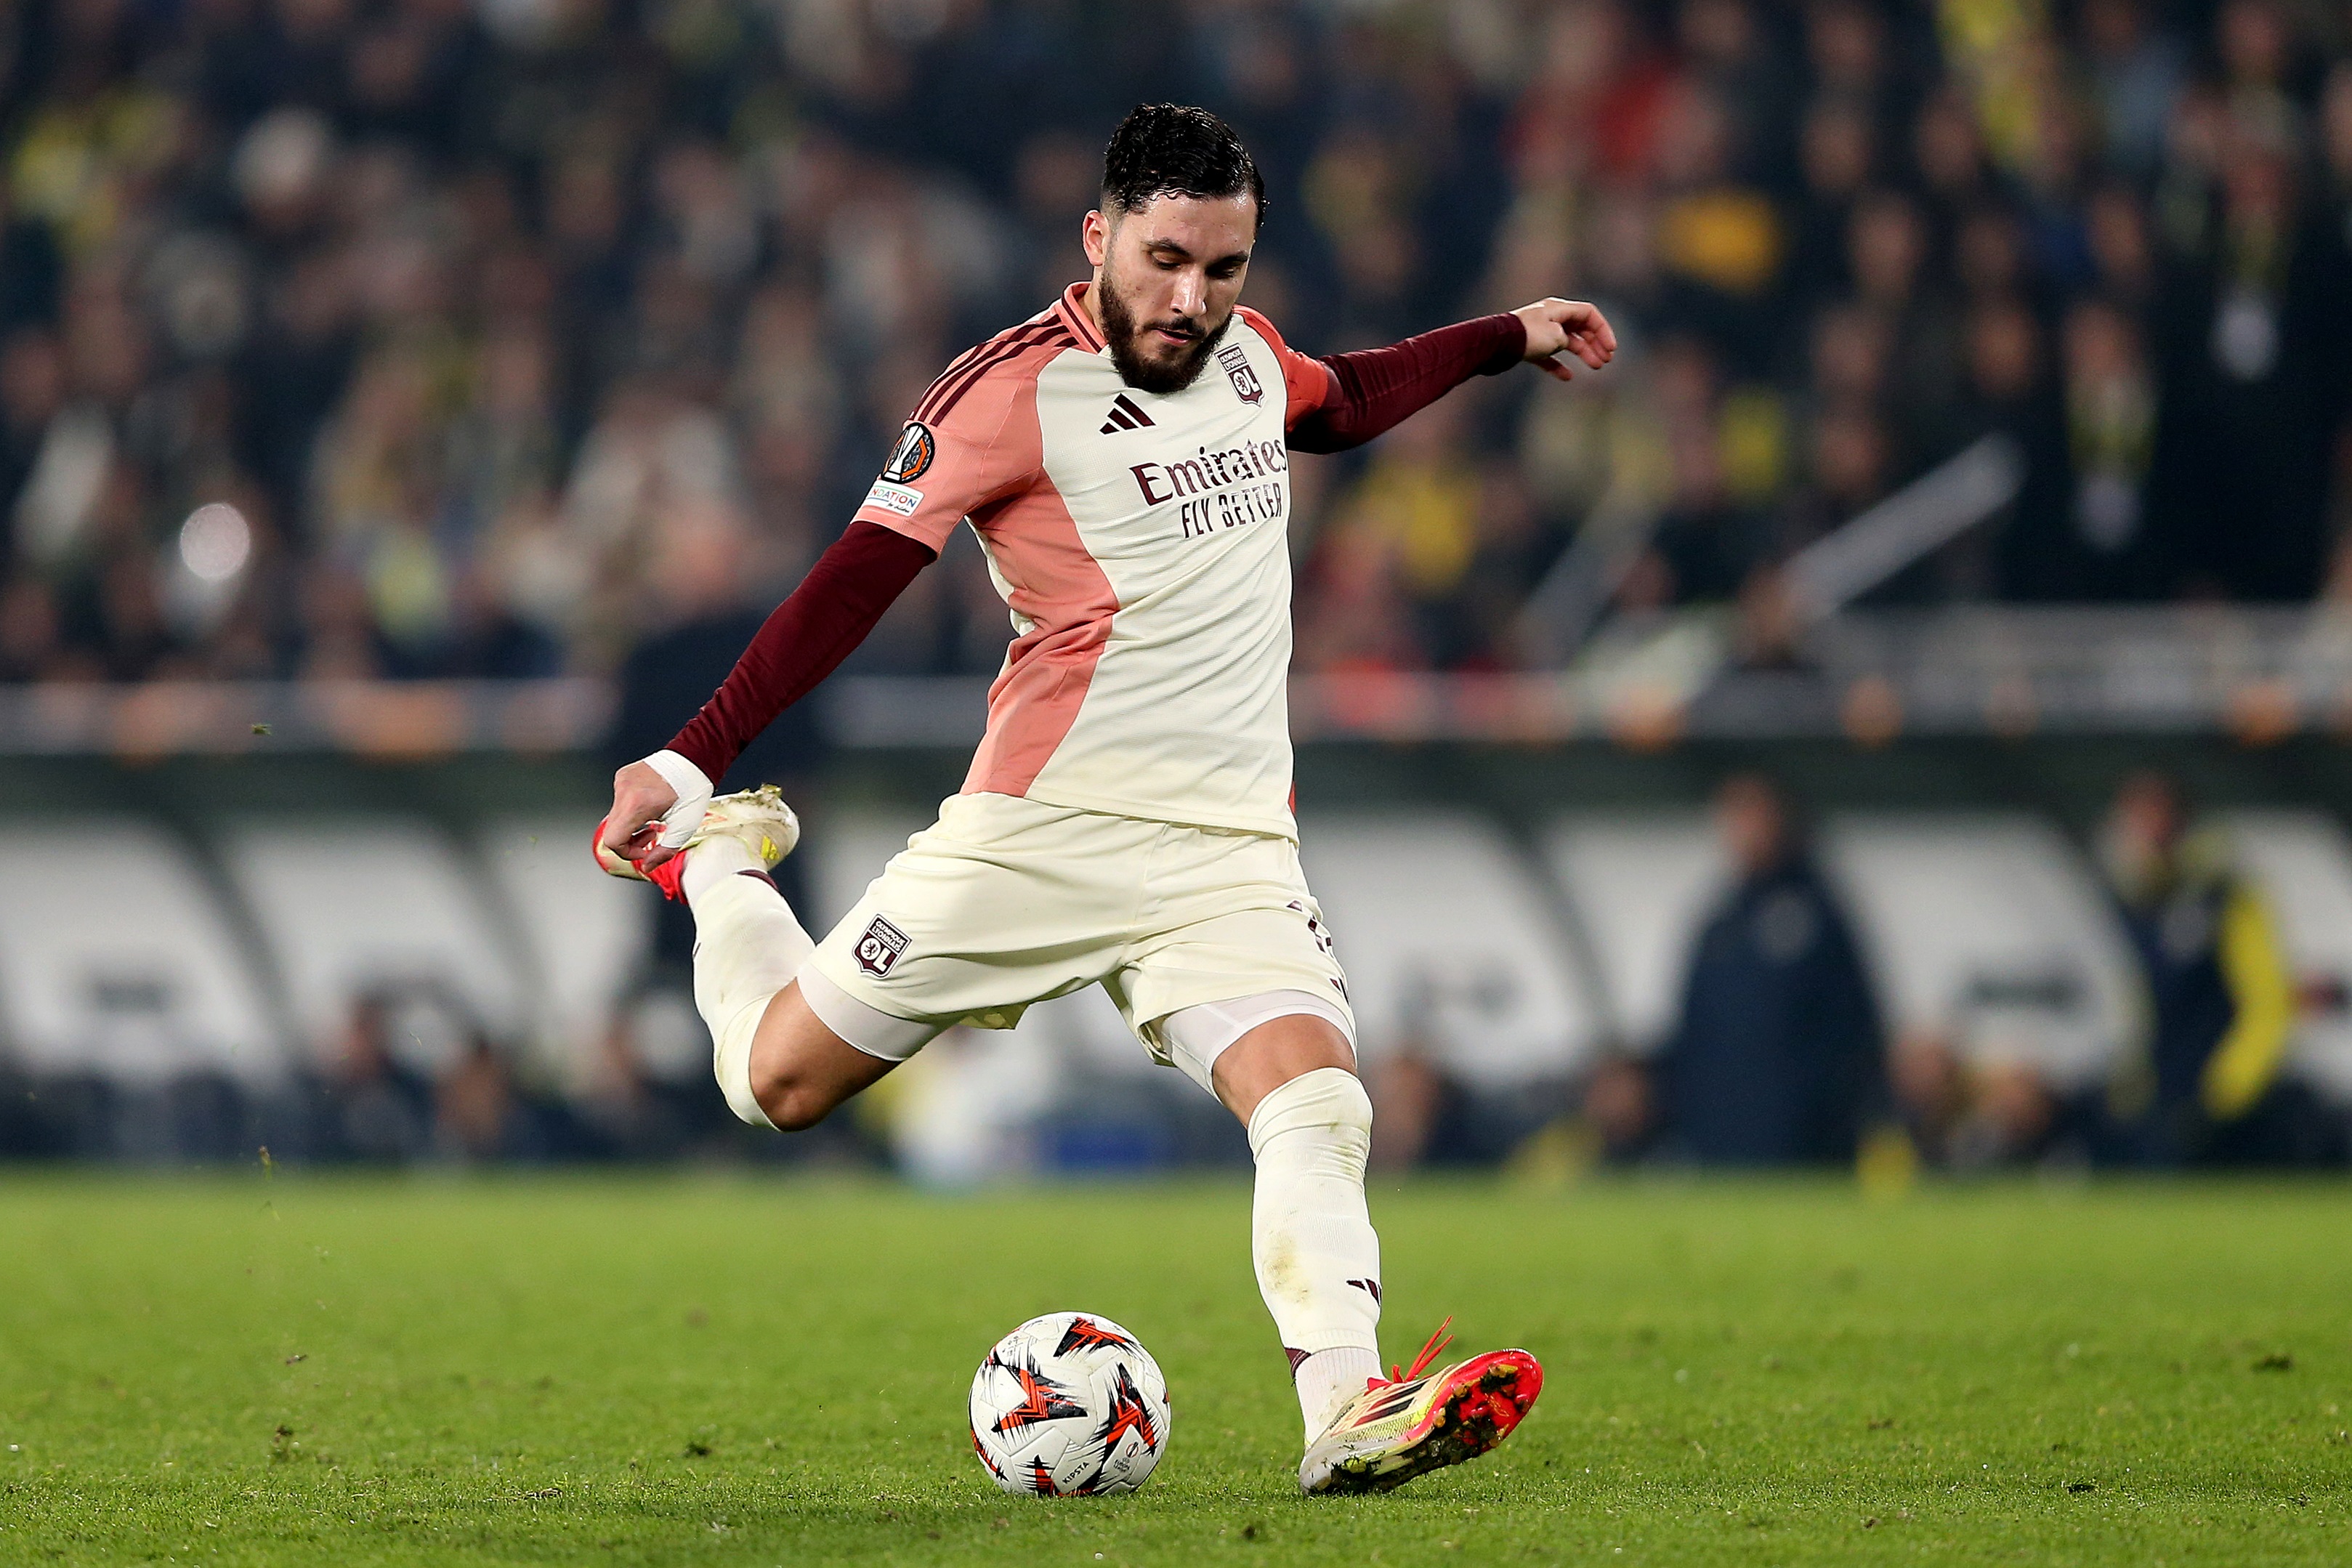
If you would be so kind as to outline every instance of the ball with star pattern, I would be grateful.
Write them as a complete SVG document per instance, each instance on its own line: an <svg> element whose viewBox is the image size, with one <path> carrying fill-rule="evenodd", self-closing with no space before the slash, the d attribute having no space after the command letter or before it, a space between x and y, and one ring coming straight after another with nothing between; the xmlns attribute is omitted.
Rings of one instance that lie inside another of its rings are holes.
<svg viewBox="0 0 2352 1568"><path fill-rule="evenodd" d="M1171 1426L1166 1382L1152 1357L1129 1331L1101 1314L1062 1310L1033 1319L1006 1334L982 1361L972 1384L969 1414L973 1448L992 1479L1006 1493L1053 1497L1113 1494L1135 1490L1149 1478L1165 1449Z"/></svg>

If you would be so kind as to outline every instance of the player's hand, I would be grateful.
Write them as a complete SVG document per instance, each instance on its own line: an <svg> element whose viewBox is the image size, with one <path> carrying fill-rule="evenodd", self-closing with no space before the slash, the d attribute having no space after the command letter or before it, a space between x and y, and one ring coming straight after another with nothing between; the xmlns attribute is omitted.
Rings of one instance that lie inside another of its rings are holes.
<svg viewBox="0 0 2352 1568"><path fill-rule="evenodd" d="M614 781L614 801L603 828L602 842L606 848L648 870L662 864L679 852L657 843L665 816L678 801L677 791L650 764L639 760L616 771Z"/></svg>
<svg viewBox="0 0 2352 1568"><path fill-rule="evenodd" d="M1558 355L1571 354L1595 371L1611 362L1617 349L1615 334L1601 311L1590 302L1547 298L1512 312L1523 322L1526 332L1525 360L1563 382L1573 380L1573 373Z"/></svg>

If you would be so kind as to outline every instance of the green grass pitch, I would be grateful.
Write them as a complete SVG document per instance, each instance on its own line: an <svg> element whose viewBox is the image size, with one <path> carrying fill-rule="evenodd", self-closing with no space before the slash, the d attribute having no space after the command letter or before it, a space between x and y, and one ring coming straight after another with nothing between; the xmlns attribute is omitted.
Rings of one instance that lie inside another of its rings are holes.
<svg viewBox="0 0 2352 1568"><path fill-rule="evenodd" d="M1522 1431L1490 1458L1384 1497L1307 1501L1295 1495L1296 1407L1246 1264L1247 1187L1237 1181L1024 1189L949 1197L850 1180L703 1176L340 1179L255 1173L195 1180L0 1174L0 1563L2347 1563L2352 1554L2352 1190L2342 1185L1937 1186L1873 1205L1844 1184L1590 1183L1564 1190L1427 1182L1375 1190L1387 1276L1386 1350L1400 1359L1448 1311L1467 1349L1524 1342L1546 1361L1548 1387ZM971 1371L997 1334L1036 1311L1071 1306L1106 1312L1140 1334L1166 1368L1175 1403L1171 1447L1151 1484L1128 1499L1041 1501L998 1495L969 1451L962 1412Z"/></svg>

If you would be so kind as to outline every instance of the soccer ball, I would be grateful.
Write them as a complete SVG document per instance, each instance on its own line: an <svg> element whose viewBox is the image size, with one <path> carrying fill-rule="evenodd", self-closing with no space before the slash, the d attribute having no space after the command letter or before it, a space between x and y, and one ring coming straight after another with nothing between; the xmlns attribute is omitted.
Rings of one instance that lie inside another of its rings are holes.
<svg viewBox="0 0 2352 1568"><path fill-rule="evenodd" d="M1164 1378L1151 1356L1121 1326L1097 1314L1061 1311L1033 1319L1006 1334L982 1363L971 1388L970 1424L974 1450L998 1486L1007 1493L1044 1496L1097 1495L1133 1491L1150 1477L1166 1447L1171 1415Z"/></svg>

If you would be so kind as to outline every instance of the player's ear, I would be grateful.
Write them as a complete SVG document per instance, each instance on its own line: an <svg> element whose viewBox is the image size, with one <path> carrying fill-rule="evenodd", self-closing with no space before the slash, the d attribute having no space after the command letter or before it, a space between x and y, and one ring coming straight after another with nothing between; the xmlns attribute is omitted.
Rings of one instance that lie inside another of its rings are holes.
<svg viewBox="0 0 2352 1568"><path fill-rule="evenodd" d="M1111 222L1101 209L1088 211L1082 223L1082 244L1090 264L1098 267L1104 265L1107 259L1111 226Z"/></svg>

